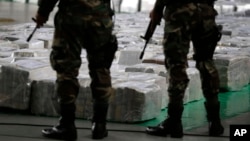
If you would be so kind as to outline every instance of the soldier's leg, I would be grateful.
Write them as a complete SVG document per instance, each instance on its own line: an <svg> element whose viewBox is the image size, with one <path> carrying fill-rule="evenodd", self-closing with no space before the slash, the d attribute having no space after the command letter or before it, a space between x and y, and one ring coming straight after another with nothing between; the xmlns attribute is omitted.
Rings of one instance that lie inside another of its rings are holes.
<svg viewBox="0 0 250 141"><path fill-rule="evenodd" d="M76 140L77 136L77 132L75 126L74 119L75 121L75 101L77 97L79 90L79 85L77 77L79 68L81 64L81 60L80 56L81 52L81 47L76 44L71 40L62 35L68 35L65 30L61 30L61 29L57 27L54 36L54 40L50 57L51 64L52 68L56 71L57 75L56 84L56 88L55 90L58 97L59 107L60 105L59 115L61 116L59 120L59 124L51 128L42 130L43 135L47 137L52 138L67 140Z"/></svg>
<svg viewBox="0 0 250 141"><path fill-rule="evenodd" d="M165 63L169 76L169 84L168 91L169 95L168 112L168 118L156 127L149 127L146 129L147 133L154 135L162 136L166 136L168 134L172 135L170 136L172 137L181 138L183 135L183 130L182 123L181 119L183 110L183 97L189 81L186 71L187 65L187 56L189 49L189 35L182 34L186 32L181 30L176 30L175 32L167 33L165 33L164 41L164 45Z"/></svg>
<svg viewBox="0 0 250 141"><path fill-rule="evenodd" d="M113 36L110 41L103 46L102 46L100 50L96 50L94 53L92 50L87 50L87 57L89 64L89 72L91 79L91 85L90 85L92 93L93 99L93 116L92 121L93 125L92 130L92 138L95 139L101 139L107 136L108 134L107 130L106 129L106 118L109 105L110 98L114 93L112 86L110 72L110 68L112 64L116 50L117 50L117 41L115 36Z"/></svg>
<svg viewBox="0 0 250 141"><path fill-rule="evenodd" d="M205 106L207 113L207 118L209 122L209 132L210 136L217 136L222 134L224 130L224 129L221 124L220 119L220 103L218 99L219 87L219 77L218 72L213 61L213 57L214 51L218 41L219 41L221 35L217 26L215 24L209 29L211 30L206 30L200 34L196 36L194 36L193 42L195 54L194 53L194 58L196 61L196 66L200 73L201 80L203 93L206 100L205 105Z"/></svg>

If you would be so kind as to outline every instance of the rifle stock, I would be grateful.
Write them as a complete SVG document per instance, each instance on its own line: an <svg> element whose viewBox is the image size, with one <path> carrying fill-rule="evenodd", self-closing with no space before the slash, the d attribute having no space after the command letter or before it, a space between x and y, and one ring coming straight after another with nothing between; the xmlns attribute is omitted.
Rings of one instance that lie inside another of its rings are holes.
<svg viewBox="0 0 250 141"><path fill-rule="evenodd" d="M144 36L139 36L146 41L143 49L140 55L140 59L142 59L144 55L144 53L148 43L150 40L152 36L153 35L157 25L156 23L155 25L151 19L150 22L147 28L147 30Z"/></svg>

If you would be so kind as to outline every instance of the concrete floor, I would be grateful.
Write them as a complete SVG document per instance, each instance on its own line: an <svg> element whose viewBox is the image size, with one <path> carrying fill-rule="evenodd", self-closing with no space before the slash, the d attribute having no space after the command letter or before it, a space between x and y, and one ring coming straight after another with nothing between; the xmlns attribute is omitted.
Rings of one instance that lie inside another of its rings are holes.
<svg viewBox="0 0 250 141"><path fill-rule="evenodd" d="M20 23L29 22L33 22L31 18L35 16L36 15L36 11L38 7L36 4L26 4L15 2L8 2L2 1L0 0L0 25L16 24ZM49 18L50 23L53 19L54 13L55 13L57 8L55 8L53 12L52 12L50 17Z"/></svg>
<svg viewBox="0 0 250 141"><path fill-rule="evenodd" d="M158 137L152 136L145 134L145 126L132 124L108 123L109 135L107 138L103 139L105 141L133 141L137 140L148 141L178 141L182 140L189 141L229 141L229 125L237 123L240 124L250 124L250 113L245 113L238 116L224 120L223 119L223 124L225 128L225 134L221 137L207 137L207 126L205 126L191 130L185 131L185 136L181 139L176 139L168 137ZM49 141L49 139L42 137L41 132L42 129L53 125L57 123L57 118L53 117L46 117L34 116L22 114L14 113L16 112L6 113L0 112L0 140L3 141ZM34 17L37 9L37 6L33 4L28 4L14 3L4 2L0 1L0 25L7 25L28 22L32 22L31 17ZM77 118L76 123L78 130L78 141L87 141L92 140L91 138L90 125L91 127L90 121L83 120ZM50 17L51 22L55 11L54 11Z"/></svg>
<svg viewBox="0 0 250 141"><path fill-rule="evenodd" d="M44 117L25 115L18 114L0 113L0 140L3 141L48 141L51 139L44 138L41 133L41 130L56 124L58 118L52 117ZM225 136L219 137L209 137L205 135L207 133L201 134L196 134L193 132L185 132L186 135L181 139L176 139L168 137L161 137L153 136L145 134L145 127L141 126L128 124L112 123L109 122L108 125L109 134L107 138L103 139L105 141L134 141L138 140L143 141L166 141L164 140L173 141L179 141L183 140L188 141L228 141L229 137ZM88 141L92 140L91 135L90 127L91 127L90 121L83 120L81 119L77 119L76 122L78 134L78 141ZM202 131L202 129L199 131L198 132Z"/></svg>

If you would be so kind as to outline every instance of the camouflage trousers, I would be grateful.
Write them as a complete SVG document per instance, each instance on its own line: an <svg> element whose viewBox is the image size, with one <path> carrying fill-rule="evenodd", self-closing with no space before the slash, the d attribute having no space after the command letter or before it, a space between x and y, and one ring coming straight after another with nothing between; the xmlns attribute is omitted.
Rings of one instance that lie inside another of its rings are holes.
<svg viewBox="0 0 250 141"><path fill-rule="evenodd" d="M54 21L55 25L54 38L52 47L52 51L50 55L50 60L52 68L57 72L56 88L56 92L58 96L60 104L67 104L74 103L76 99L79 92L79 83L77 78L82 61L81 58L81 53L82 49L86 49L88 63L89 73L91 79L91 83L90 85L92 93L93 99L97 101L104 102L108 102L109 98L113 93L111 82L110 69L115 53L117 49L117 41L116 36L112 34L113 24L111 17L106 15L105 13L97 15L100 17L94 16L90 14L78 13L67 13L58 11L56 15Z"/></svg>
<svg viewBox="0 0 250 141"><path fill-rule="evenodd" d="M164 19L165 17L164 38L163 43L165 59L165 65L169 75L169 85L168 90L170 99L170 103L182 103L183 101L184 94L189 82L189 79L186 70L187 66L188 68L187 56L190 46L190 42L192 41L194 49L194 60L196 60L196 66L200 73L203 93L206 99L217 97L219 90L219 79L218 72L215 66L213 61L213 57L214 51L218 41L220 40L220 32L216 24L215 19L217 12L213 7L206 4L187 3L189 4L179 4L167 6L165 12Z"/></svg>

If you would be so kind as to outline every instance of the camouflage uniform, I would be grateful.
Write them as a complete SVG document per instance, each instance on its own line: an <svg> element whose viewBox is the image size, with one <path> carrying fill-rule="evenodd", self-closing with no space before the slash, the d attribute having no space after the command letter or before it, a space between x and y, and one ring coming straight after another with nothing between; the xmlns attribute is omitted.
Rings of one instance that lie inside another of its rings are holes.
<svg viewBox="0 0 250 141"><path fill-rule="evenodd" d="M94 102L94 113L93 122L105 122L109 99L113 92L111 82L110 69L117 47L117 41L116 36L112 34L113 26L111 10L109 4L109 0L90 0L60 0L58 5L59 9L54 18L55 29L51 55L50 56L51 67L57 72L56 91L59 97L59 102L61 106L61 113L62 119L59 121L64 123L64 119L67 122L74 119L75 103L79 90L79 84L77 78L81 64L81 52L82 48L86 49L88 62L89 74L91 78L91 89ZM40 0L38 13L45 15L52 11L53 8L58 0Z"/></svg>
<svg viewBox="0 0 250 141"><path fill-rule="evenodd" d="M161 7L165 7L164 17L165 21L164 35L163 46L165 58L165 65L170 77L168 91L169 95L168 114L169 118L159 125L167 128L161 133L165 136L168 132L173 137L182 137L183 133L182 130L181 117L183 109L183 99L185 91L188 85L189 79L186 70L188 66L187 57L190 46L190 41L192 41L194 49L194 60L196 60L196 67L200 72L203 93L206 99L205 105L207 109L208 117L208 121L216 121L216 122L220 129L219 133L215 133L210 128L210 135L218 135L223 132L220 124L218 95L219 91L219 78L218 73L213 61L213 56L215 48L221 36L220 30L216 24L215 19L217 12L213 7L214 0L156 0L155 9L164 9ZM159 131L159 126L155 127L148 127L147 130L149 134L160 134L155 130Z"/></svg>
<svg viewBox="0 0 250 141"><path fill-rule="evenodd" d="M166 21L164 31L164 42L163 40L165 59L165 64L170 76L169 95L175 99L182 99L189 80L186 71L187 66L188 68L187 60L187 56L189 49L190 41L192 41L194 49L194 58L196 61L196 67L200 70L202 83L202 87L205 97L208 98L213 95L217 95L219 91L219 80L218 73L213 62L213 55L217 42L220 38L219 30L215 22L215 17L217 13L210 5L204 4L188 3L186 4L167 5L166 8L164 17Z"/></svg>

